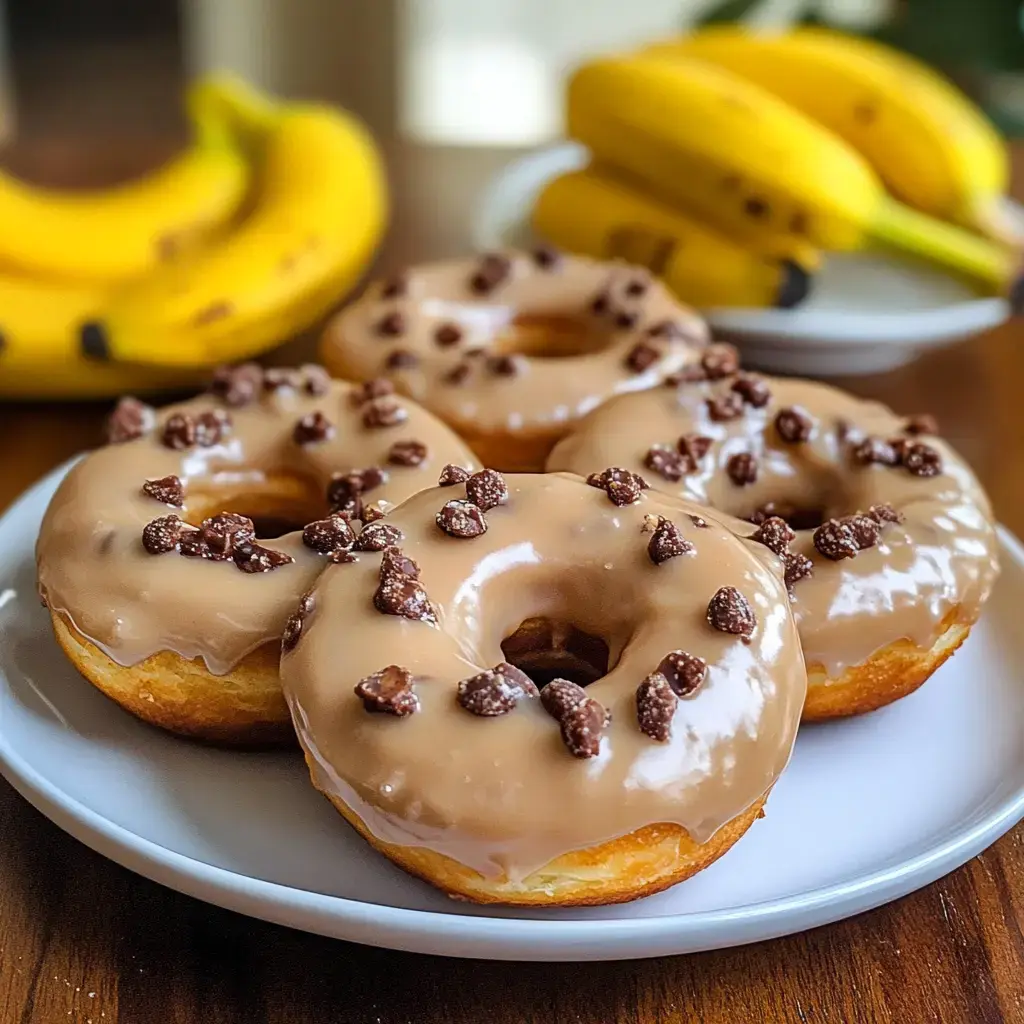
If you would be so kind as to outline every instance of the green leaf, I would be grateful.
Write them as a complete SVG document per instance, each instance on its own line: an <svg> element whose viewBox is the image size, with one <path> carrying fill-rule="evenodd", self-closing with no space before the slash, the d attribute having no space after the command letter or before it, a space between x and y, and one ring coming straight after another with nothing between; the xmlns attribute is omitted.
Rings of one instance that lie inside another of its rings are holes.
<svg viewBox="0 0 1024 1024"><path fill-rule="evenodd" d="M713 24L726 23L742 20L757 6L760 0L725 0L706 12L697 20L697 26L704 26Z"/></svg>

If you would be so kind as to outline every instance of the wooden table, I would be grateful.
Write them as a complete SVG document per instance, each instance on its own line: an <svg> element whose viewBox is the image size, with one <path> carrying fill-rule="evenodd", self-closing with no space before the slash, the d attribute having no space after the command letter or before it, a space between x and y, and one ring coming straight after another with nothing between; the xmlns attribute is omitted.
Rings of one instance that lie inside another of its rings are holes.
<svg viewBox="0 0 1024 1024"><path fill-rule="evenodd" d="M591 1024L677 1022L744 1024L748 1022L1024 1022L1024 825L982 855L938 883L880 910L802 935L733 950L648 961L575 965L466 962L388 952L308 936L215 909L136 877L65 836L0 781L0 1024L401 1024L405 1022ZM902 412L933 411L949 439L969 458L988 487L1000 519L1020 534L1024 526L1024 332L1009 326L888 375L846 382L855 391L885 400ZM481 183L501 155L442 152L401 154L397 162L400 222L388 261L457 250L463 236L471 182ZM0 509L52 466L98 438L103 406L0 406ZM15 164L39 177L87 180L125 172L169 144L149 142L144 159L130 147L104 146L101 168L68 160L68 149L44 140L15 155Z"/></svg>

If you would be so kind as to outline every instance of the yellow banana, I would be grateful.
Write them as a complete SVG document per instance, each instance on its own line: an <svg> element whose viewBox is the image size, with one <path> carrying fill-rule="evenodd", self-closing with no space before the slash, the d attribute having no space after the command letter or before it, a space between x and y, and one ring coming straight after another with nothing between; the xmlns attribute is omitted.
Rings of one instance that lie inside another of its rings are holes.
<svg viewBox="0 0 1024 1024"><path fill-rule="evenodd" d="M643 55L596 60L583 66L570 78L566 116L570 135L588 146L597 161L624 170L654 195L696 214L737 240L777 256L780 239L805 241L827 250L854 250L878 241L946 266L998 291L1009 289L1015 272L1014 259L1005 248L904 206L888 196L874 171L856 151L834 135L765 90L722 69L691 58Z"/></svg>
<svg viewBox="0 0 1024 1024"><path fill-rule="evenodd" d="M592 168L563 175L549 182L539 195L532 216L535 232L559 247L600 259L620 258L649 268L682 300L703 308L727 306L795 306L808 295L812 278L807 268L791 260L775 260L757 255L681 213L633 191L613 178L605 168Z"/></svg>
<svg viewBox="0 0 1024 1024"><path fill-rule="evenodd" d="M18 272L84 282L114 282L142 275L206 238L236 212L245 195L249 178L246 162L213 110L198 102L190 109L196 135L188 150L156 172L133 182L103 190L71 192L35 188L0 173L0 264Z"/></svg>
<svg viewBox="0 0 1024 1024"><path fill-rule="evenodd" d="M168 366L200 366L252 356L311 325L341 298L363 272L382 234L386 217L385 184L378 154L367 132L348 115L321 105L276 105L232 78L206 82L198 90L205 101L225 112L239 132L257 149L258 190L250 213L234 232L182 264L163 268L150 277L127 286L82 333L83 350L94 358Z"/></svg>
<svg viewBox="0 0 1024 1024"><path fill-rule="evenodd" d="M654 45L649 52L668 57L676 55L707 61L760 85L840 136L865 155L893 196L928 213L989 234L999 225L999 202L1009 183L1008 151L996 129L956 87L924 65L884 45L813 27L764 34L739 26L716 26L678 40Z"/></svg>
<svg viewBox="0 0 1024 1024"><path fill-rule="evenodd" d="M106 300L106 293L96 286L49 282L3 274L0 278L0 397L29 399L80 397L104 397L130 391L137 393L164 390L198 383L202 374L149 367L128 367L92 363L83 359L79 346L79 331L83 322L96 314Z"/></svg>

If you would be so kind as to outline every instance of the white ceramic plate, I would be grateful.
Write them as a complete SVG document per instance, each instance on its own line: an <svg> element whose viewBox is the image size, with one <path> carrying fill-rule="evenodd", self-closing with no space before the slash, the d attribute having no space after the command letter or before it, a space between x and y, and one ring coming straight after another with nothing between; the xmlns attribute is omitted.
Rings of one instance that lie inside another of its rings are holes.
<svg viewBox="0 0 1024 1024"><path fill-rule="evenodd" d="M399 871L365 845L309 786L299 755L227 753L180 741L142 725L103 698L73 671L51 637L48 620L35 595L32 549L42 512L60 476L59 470L34 487L0 521L0 767L13 786L58 825L94 849L140 874L210 903L296 928L380 946L455 956L534 960L617 959L679 953L756 941L827 923L884 903L934 880L974 856L1024 816L1024 693L1019 674L1024 648L1018 613L1024 602L1024 548L1003 533L1004 573L983 620L963 649L924 689L893 706L865 718L803 730L791 765L768 801L766 817L720 862L673 890L627 906L544 912L502 911L455 903Z"/></svg>
<svg viewBox="0 0 1024 1024"><path fill-rule="evenodd" d="M904 262L882 253L853 253L828 256L816 277L812 296L796 310L720 308L704 311L718 336L732 340L742 348L746 362L766 370L822 376L881 372L909 362L925 349L951 344L1005 321L1009 308L1003 299L979 296L962 281L922 264ZM586 149L570 142L544 148L507 164L485 192L473 224L473 242L478 249L529 245L537 241L530 231L529 217L536 195L548 180L587 164ZM1022 217L1020 206L1007 200L1010 215Z"/></svg>

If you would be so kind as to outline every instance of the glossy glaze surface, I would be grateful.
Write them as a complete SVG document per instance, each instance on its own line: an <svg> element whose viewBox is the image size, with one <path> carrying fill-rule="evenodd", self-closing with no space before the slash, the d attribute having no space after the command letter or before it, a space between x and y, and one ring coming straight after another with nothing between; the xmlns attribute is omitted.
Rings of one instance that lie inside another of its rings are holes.
<svg viewBox="0 0 1024 1024"><path fill-rule="evenodd" d="M313 609L297 647L282 660L282 680L299 733L322 787L350 805L373 833L390 842L426 846L484 873L523 877L562 853L600 843L654 822L678 822L701 842L767 792L788 762L806 689L803 660L785 592L761 546L735 538L713 519L700 529L688 519L693 507L646 491L637 503L618 508L602 491L567 475L508 476L510 502L487 512L488 532L476 538L455 539L438 530L434 514L463 488L437 488L414 496L387 519L403 531L402 551L419 564L421 580L436 613L437 625L379 613L372 604L382 556L361 553L357 563L329 567L315 588ZM531 697L500 717L475 717L456 702L457 683L504 660L501 644L524 620L536 617L573 625L609 645L609 672L585 689L612 714L596 757L575 759L563 744L556 721ZM669 652L679 648L708 661L707 679L689 696L678 699L668 742L655 742L637 728L636 689ZM395 662L412 672L419 710L405 718L367 712L353 690L360 680ZM721 586L735 586L748 598L758 620L750 643L710 627L707 604ZM669 516L696 549L655 566L649 556L645 515Z"/></svg>
<svg viewBox="0 0 1024 1024"><path fill-rule="evenodd" d="M435 482L441 467L450 461L473 467L473 457L461 442L436 419L404 398L407 421L389 428L366 428L353 386L335 381L324 396L312 396L288 387L265 393L243 408L229 408L211 394L159 410L153 432L129 442L109 445L90 453L67 474L47 510L36 547L39 590L51 609L65 616L86 637L122 665L131 665L166 649L188 658L202 657L212 672L225 673L252 649L280 637L287 617L326 565L325 556L304 547L299 531L265 541L267 547L290 554L294 561L269 572L246 574L232 562L181 556L174 551L154 556L142 548L141 533L148 521L173 513L190 522L223 510L247 513L246 493L256 502L284 479L297 494L305 522L327 514L326 489L333 473L384 465L389 479L365 497L386 507ZM175 451L160 443L161 427L175 413L197 414L216 408L231 416L232 428L218 445ZM292 437L297 420L319 409L334 425L334 436L320 444L298 445ZM183 508L173 508L142 493L143 482L173 474L179 475L187 490ZM427 445L426 460L416 468L388 464L388 453L393 443L413 438Z"/></svg>
<svg viewBox="0 0 1024 1024"><path fill-rule="evenodd" d="M690 308L681 305L644 269L560 254L552 265L539 263L531 254L507 252L508 274L485 292L476 292L471 282L483 263L476 257L419 265L402 274L399 294L393 294L395 281L378 282L363 299L341 312L327 330L322 347L323 359L337 375L356 380L383 375L467 437L495 433L529 434L536 431L564 433L568 425L614 394L649 388L690 360L707 339L707 326ZM654 346L651 362L639 370L626 365L630 353L640 341ZM511 373L495 372L488 357L514 354L516 369ZM397 369L388 363L398 351L410 353L416 365ZM441 344L439 331L446 326L457 327L458 340ZM650 335L651 329L665 323L677 325L677 335ZM391 334L383 324L396 315L402 329ZM454 384L448 375L465 365L465 378Z"/></svg>
<svg viewBox="0 0 1024 1024"><path fill-rule="evenodd" d="M710 419L707 401L728 394L733 379L688 384L615 400L594 413L550 454L549 469L585 473L613 463L643 473L653 487L703 504L734 517L748 517L767 502L818 511L826 518L846 515L888 502L902 515L902 523L884 525L878 544L842 561L829 561L814 548L812 529L799 530L791 549L812 559L813 575L793 584L793 605L808 665L821 665L832 678L847 667L859 664L888 643L905 636L926 649L936 640L946 616L957 611L961 621L973 622L989 593L999 568L988 500L971 470L950 446L935 436L912 437L904 430L907 422L879 403L862 400L830 386L807 381L763 378L772 395L763 409L746 405L738 419L720 423ZM943 471L932 477L915 476L902 467L854 464L849 447L857 436L900 437L922 441L940 453ZM685 432L711 437L712 444L695 471L673 482L643 465L648 451L655 443L672 447ZM786 443L773 424L780 409L794 406L805 410L813 422L811 438L803 443ZM757 480L741 487L732 481L725 466L736 453L753 453L758 465ZM730 527L747 537L756 527L733 518Z"/></svg>

